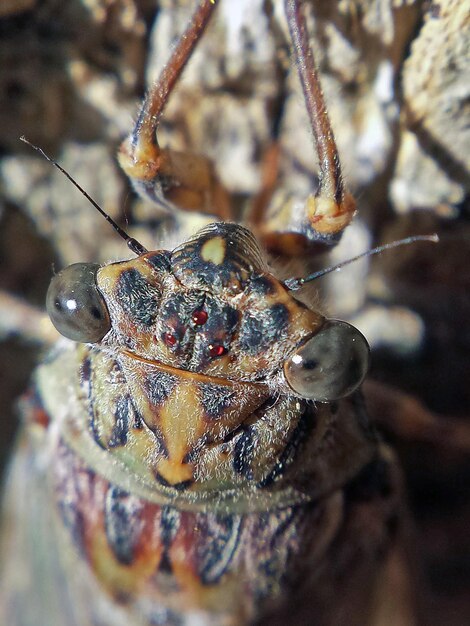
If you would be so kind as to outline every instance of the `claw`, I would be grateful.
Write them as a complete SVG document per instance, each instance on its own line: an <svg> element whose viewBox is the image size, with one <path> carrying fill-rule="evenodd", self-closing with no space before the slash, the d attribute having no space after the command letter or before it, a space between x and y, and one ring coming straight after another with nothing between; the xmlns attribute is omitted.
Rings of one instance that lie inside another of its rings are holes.
<svg viewBox="0 0 470 626"><path fill-rule="evenodd" d="M340 203L339 203L329 197L319 196L309 196L306 201L306 206L307 216L312 227L316 231L322 234L334 235L342 232L351 221L356 212L356 203L353 196L346 191Z"/></svg>

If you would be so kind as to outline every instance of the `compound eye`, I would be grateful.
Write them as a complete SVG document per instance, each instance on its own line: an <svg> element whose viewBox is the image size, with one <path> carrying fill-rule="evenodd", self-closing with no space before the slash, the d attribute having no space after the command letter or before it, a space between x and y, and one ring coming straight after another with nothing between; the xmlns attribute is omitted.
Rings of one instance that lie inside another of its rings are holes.
<svg viewBox="0 0 470 626"><path fill-rule="evenodd" d="M318 333L306 341L284 364L284 373L290 387L298 394L306 398L322 402L327 402L337 400L350 394L361 384L368 370L370 348L364 336L355 328L346 322L334 320L327 320Z"/></svg>
<svg viewBox="0 0 470 626"><path fill-rule="evenodd" d="M101 340L111 328L111 322L105 301L96 284L96 277L99 265L95 264L77 263L65 268L52 279L46 296L46 308L52 322L58 331L64 336L77 342L92 343Z"/></svg>

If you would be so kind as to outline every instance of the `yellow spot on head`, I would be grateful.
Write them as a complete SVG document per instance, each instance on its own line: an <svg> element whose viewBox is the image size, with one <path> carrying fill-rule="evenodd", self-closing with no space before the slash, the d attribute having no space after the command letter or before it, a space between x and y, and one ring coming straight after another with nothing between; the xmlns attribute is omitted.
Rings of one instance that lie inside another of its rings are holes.
<svg viewBox="0 0 470 626"><path fill-rule="evenodd" d="M203 260L207 262L211 262L216 265L221 265L224 261L225 258L226 244L225 240L219 236L211 238L204 243L201 249L201 256Z"/></svg>

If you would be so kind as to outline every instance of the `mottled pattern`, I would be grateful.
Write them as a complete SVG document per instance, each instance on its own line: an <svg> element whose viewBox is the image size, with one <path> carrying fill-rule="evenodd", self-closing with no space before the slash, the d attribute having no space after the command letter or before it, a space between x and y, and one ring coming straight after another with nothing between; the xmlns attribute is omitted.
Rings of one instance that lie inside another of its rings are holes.
<svg viewBox="0 0 470 626"><path fill-rule="evenodd" d="M91 564L100 552L106 552L103 539L110 550L106 558L109 567L114 559L115 567L123 568L123 577L106 578L105 583L111 586L110 591L129 603L139 602L149 592L160 596L159 585L165 576L167 593L164 603L169 609L177 603L181 592L189 603L197 597L211 604L209 591L220 585L228 590L233 587L232 580L237 580L236 589L244 587L249 591L242 603L249 607L262 601L269 590L275 591L285 574L287 566L295 561L294 554L299 548L297 531L309 509L289 508L283 512L258 515L244 515L184 512L169 506L160 507L147 503L108 483L97 475L86 471L81 461L69 450L61 444L57 458L56 479L56 492L61 512L77 546ZM150 546L157 557L151 569L142 568L142 559ZM191 595L194 584L198 589L198 596ZM266 551L268 544L272 545L274 551Z"/></svg>
<svg viewBox="0 0 470 626"><path fill-rule="evenodd" d="M234 403L235 398L237 394L233 389L212 384L199 385L199 389L201 400L201 404L205 413L207 418L215 420L221 417L227 409L231 407Z"/></svg>
<svg viewBox="0 0 470 626"><path fill-rule="evenodd" d="M191 359L193 349L195 328L192 319L194 311L201 309L204 305L205 297L203 293L192 290L191 292L168 293L162 301L157 328L157 334L162 341L167 343L169 351L177 357L178 366L186 367ZM168 344L165 336L169 333L175 340L175 344Z"/></svg>
<svg viewBox="0 0 470 626"><path fill-rule="evenodd" d="M279 377L286 356L324 320L321 316L295 301L283 285L270 274L250 273L250 261L245 266L246 278L244 290L234 295L229 289L217 295L210 291L182 285L166 268L167 255L158 252L101 268L98 274L99 286L108 302L113 328L101 344L93 348L83 347L77 353L80 374L79 397L85 411L83 419L95 442L132 474L159 489L163 487L177 495L188 492L201 495L236 490L242 498L256 487L267 497L271 488L283 491L293 479L305 495L324 489L326 471L315 465L315 459L329 454L328 437L333 438L324 424L332 418L326 407L317 429L316 410L312 408L304 415L306 402L291 395ZM246 230L234 225L223 229L215 225L202 231L191 240L191 245L202 245L203 260L221 266L229 257L227 250L236 244L241 247L231 260L241 263L243 244L251 245ZM159 294L156 321L148 327L133 319L131 304L152 291ZM364 461L375 441L359 442L363 432L357 432L357 441L348 463L354 468ZM342 458L344 442L336 436L344 427L337 421L331 429L338 442L336 463ZM358 430L367 431L365 423L353 421ZM127 280L136 277L135 294ZM299 451L306 457L299 466ZM70 362L71 376L77 366ZM342 476L335 466L335 475Z"/></svg>
<svg viewBox="0 0 470 626"><path fill-rule="evenodd" d="M47 527L54 542L66 546L74 570L70 580L88 585L91 590L79 614L86 624L109 624L95 619L103 602L116 602L130 624L147 625L160 622L164 626L180 623L187 626L187 617L195 611L203 623L223 624L226 618L234 624L253 624L264 615L262 624L305 624L315 615L315 623L332 623L319 618L330 613L331 603L324 604L324 591L340 594L351 588L368 590L367 581L379 571L381 562L399 528L398 507L400 485L388 455L377 452L346 478L340 478L340 485L307 504L268 506L258 512L229 510L215 512L204 506L199 510L189 510L180 504L158 504L136 494L117 481L103 477L100 466L90 467L90 459L54 436L49 441L48 479L44 487L50 482L62 526ZM344 413L344 401L340 402L334 417L324 406L319 412L308 411L283 444L290 458L283 458L285 476L300 471L305 460L316 456L315 448L309 448L328 414L330 422L322 425L328 433L326 443L334 449L344 447L332 464L339 469L338 458L351 455L358 445L353 439L351 449L344 446L337 423L354 424L355 407L361 402L358 398L349 403L351 414ZM254 467L251 449L257 457L266 445L252 446L248 438L239 446L240 466ZM44 411L39 395L28 399L26 420L36 423L35 414ZM282 411L283 402L270 400L262 405L267 417L274 410ZM256 421L249 429L253 438L262 444L261 425ZM337 563L347 566L348 577L338 577ZM81 373L93 379L93 367L88 363ZM121 375L117 368L107 368L119 380ZM308 605L313 612L306 617L301 612ZM277 483L278 478L258 491L269 489ZM36 574L40 576L44 563L42 559ZM309 481L318 480L318 475L310 474ZM73 544L72 548L63 543L65 538ZM321 456L328 460L328 453L323 449ZM296 468L295 459L303 462Z"/></svg>
<svg viewBox="0 0 470 626"><path fill-rule="evenodd" d="M92 353L86 352L80 370L81 389L84 395L87 409L89 427L96 442L102 447L112 449L127 445L129 430L138 429L142 427L141 418L135 407L131 396L126 386L126 382L118 362L92 356ZM103 386L109 390L109 404L97 402L96 398L102 394Z"/></svg>
<svg viewBox="0 0 470 626"><path fill-rule="evenodd" d="M258 244L251 233L247 230L235 224L225 223L217 223L208 226L200 232L192 239L173 251L172 256L172 269L178 279L186 285L211 290L217 293L224 289L232 290L233 294L242 291L249 276L254 273L264 271L265 267ZM225 242L225 248L221 257L213 257L218 263L211 261L208 256L204 254L204 248L212 238L222 238Z"/></svg>
<svg viewBox="0 0 470 626"><path fill-rule="evenodd" d="M256 439L253 435L252 429L248 426L242 430L242 434L238 439L234 447L233 468L235 472L251 480L253 476L250 464L253 458L254 447L256 446Z"/></svg>
<svg viewBox="0 0 470 626"><path fill-rule="evenodd" d="M273 295L276 290L276 286L273 280L271 280L269 276L265 275L256 275L250 280L249 290L253 293L259 296Z"/></svg>
<svg viewBox="0 0 470 626"><path fill-rule="evenodd" d="M362 515L370 515L374 535L367 538L368 563L379 563L396 530L396 479L389 461L383 456L377 458L345 486L344 507L339 491L318 502L257 513L240 514L184 511L171 506L158 506L133 496L86 469L82 461L63 444L59 444L54 465L56 499L62 518L77 549L94 569L98 558L107 566L95 570L102 584L130 610L139 612L156 617L166 626L176 619L197 608L203 616L224 616L240 610L240 620L260 613L289 595L316 594L318 589L317 570L332 585L331 590L345 582L334 581L334 567L330 570L331 559L352 559L363 554L366 528L354 526ZM351 535L350 543L337 542L346 528ZM359 560L350 572L361 571ZM299 608L293 604L292 620Z"/></svg>
<svg viewBox="0 0 470 626"><path fill-rule="evenodd" d="M235 515L221 515L209 514L205 516L198 516L198 524L197 528L204 540L197 543L196 557L199 577L204 585L213 585L218 583L230 567L235 553L239 545L243 517Z"/></svg>
<svg viewBox="0 0 470 626"><path fill-rule="evenodd" d="M107 491L105 501L104 518L106 537L109 545L117 561L123 565L131 565L133 561L137 544L139 532L139 524L136 524L136 520L142 507L139 502L128 493L119 488L110 486Z"/></svg>
<svg viewBox="0 0 470 626"><path fill-rule="evenodd" d="M240 348L250 354L255 354L284 338L288 329L289 313L286 307L282 304L276 304L255 314L247 313L243 318L240 330Z"/></svg>
<svg viewBox="0 0 470 626"><path fill-rule="evenodd" d="M153 372L149 372L144 381L145 385L146 396L151 404L156 407L163 406L163 405L170 394L175 388L178 383L177 377L157 370Z"/></svg>
<svg viewBox="0 0 470 626"><path fill-rule="evenodd" d="M309 433L313 432L316 422L316 413L309 407L304 412L301 418L292 433L278 460L271 471L260 483L261 487L266 488L281 476L289 465L294 461L298 447L305 441ZM306 409L305 404L303 409Z"/></svg>
<svg viewBox="0 0 470 626"><path fill-rule="evenodd" d="M131 401L129 396L125 395L118 398L114 411L115 419L115 423L109 444L109 447L122 446L127 443L127 434L130 427L130 419Z"/></svg>
<svg viewBox="0 0 470 626"><path fill-rule="evenodd" d="M148 283L136 269L130 268L122 272L116 286L116 296L124 312L139 324L148 327L154 323L157 313L157 306L160 295L160 291Z"/></svg>
<svg viewBox="0 0 470 626"><path fill-rule="evenodd" d="M145 262L149 264L153 270L154 270L158 273L168 273L170 270L170 265L171 253L168 251L161 251L157 252L152 252L148 254L144 255Z"/></svg>
<svg viewBox="0 0 470 626"><path fill-rule="evenodd" d="M162 557L159 566L160 571L168 574L172 574L171 560L169 554L169 550L178 530L180 522L180 514L178 510L172 507L163 507L161 512L160 525L161 543L162 541L163 550Z"/></svg>
<svg viewBox="0 0 470 626"><path fill-rule="evenodd" d="M102 267L98 273L97 282L108 306L112 327L102 343L112 350L127 349L139 357L181 369L237 380L242 376L251 380L271 376L282 367L286 354L315 330L322 321L321 316L293 298L283 284L268 273L253 235L246 229L235 224L216 223L206 227L172 252L149 252L136 259Z"/></svg>
<svg viewBox="0 0 470 626"><path fill-rule="evenodd" d="M89 428L95 442L122 461L136 475L178 492L208 493L218 484L224 489L235 488L240 491L256 486L266 493L292 483L303 493L316 493L328 488L329 481L340 482L369 458L375 446L375 441L359 394L329 409L327 405L315 408L311 403L286 396L273 396L265 385L235 384L209 379L193 378L189 372L175 369L168 371L132 357L121 355L114 364L105 353L84 348L80 391L86 411L83 416L85 428ZM336 469L333 473L329 472L330 465Z"/></svg>

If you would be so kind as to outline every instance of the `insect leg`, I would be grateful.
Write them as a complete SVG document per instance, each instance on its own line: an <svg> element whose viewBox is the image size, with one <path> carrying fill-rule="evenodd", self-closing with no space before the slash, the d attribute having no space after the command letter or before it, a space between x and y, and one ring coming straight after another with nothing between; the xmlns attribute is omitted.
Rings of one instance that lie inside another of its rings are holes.
<svg viewBox="0 0 470 626"><path fill-rule="evenodd" d="M327 111L316 67L312 49L309 45L305 19L301 10L302 0L284 0L289 30L291 35L296 66L300 79L320 165L319 186L314 196L310 196L306 203L307 214L312 228L322 234L336 234L342 231L352 219L355 209L355 201L345 188L342 177L339 155Z"/></svg>
<svg viewBox="0 0 470 626"><path fill-rule="evenodd" d="M344 185L337 147L329 119L312 48L309 44L306 21L302 11L303 5L302 0L285 0L285 10L292 43L293 54L301 84L319 163L318 187L315 193L308 196L303 203L286 203L266 219L265 215L261 220L259 207L254 211L260 232L268 247L278 252L290 254L298 254L314 243L334 244L344 229L351 221L355 212L355 201Z"/></svg>
<svg viewBox="0 0 470 626"><path fill-rule="evenodd" d="M143 103L133 130L121 146L118 157L121 166L131 180L137 193L143 197L152 201L171 212L177 208L214 214L224 218L230 218L228 194L216 176L212 162L204 156L162 148L158 145L157 132L159 121L164 108L183 70L204 32L216 5L213 0L200 0L185 31L179 40L168 63L163 69L158 79L149 92Z"/></svg>

